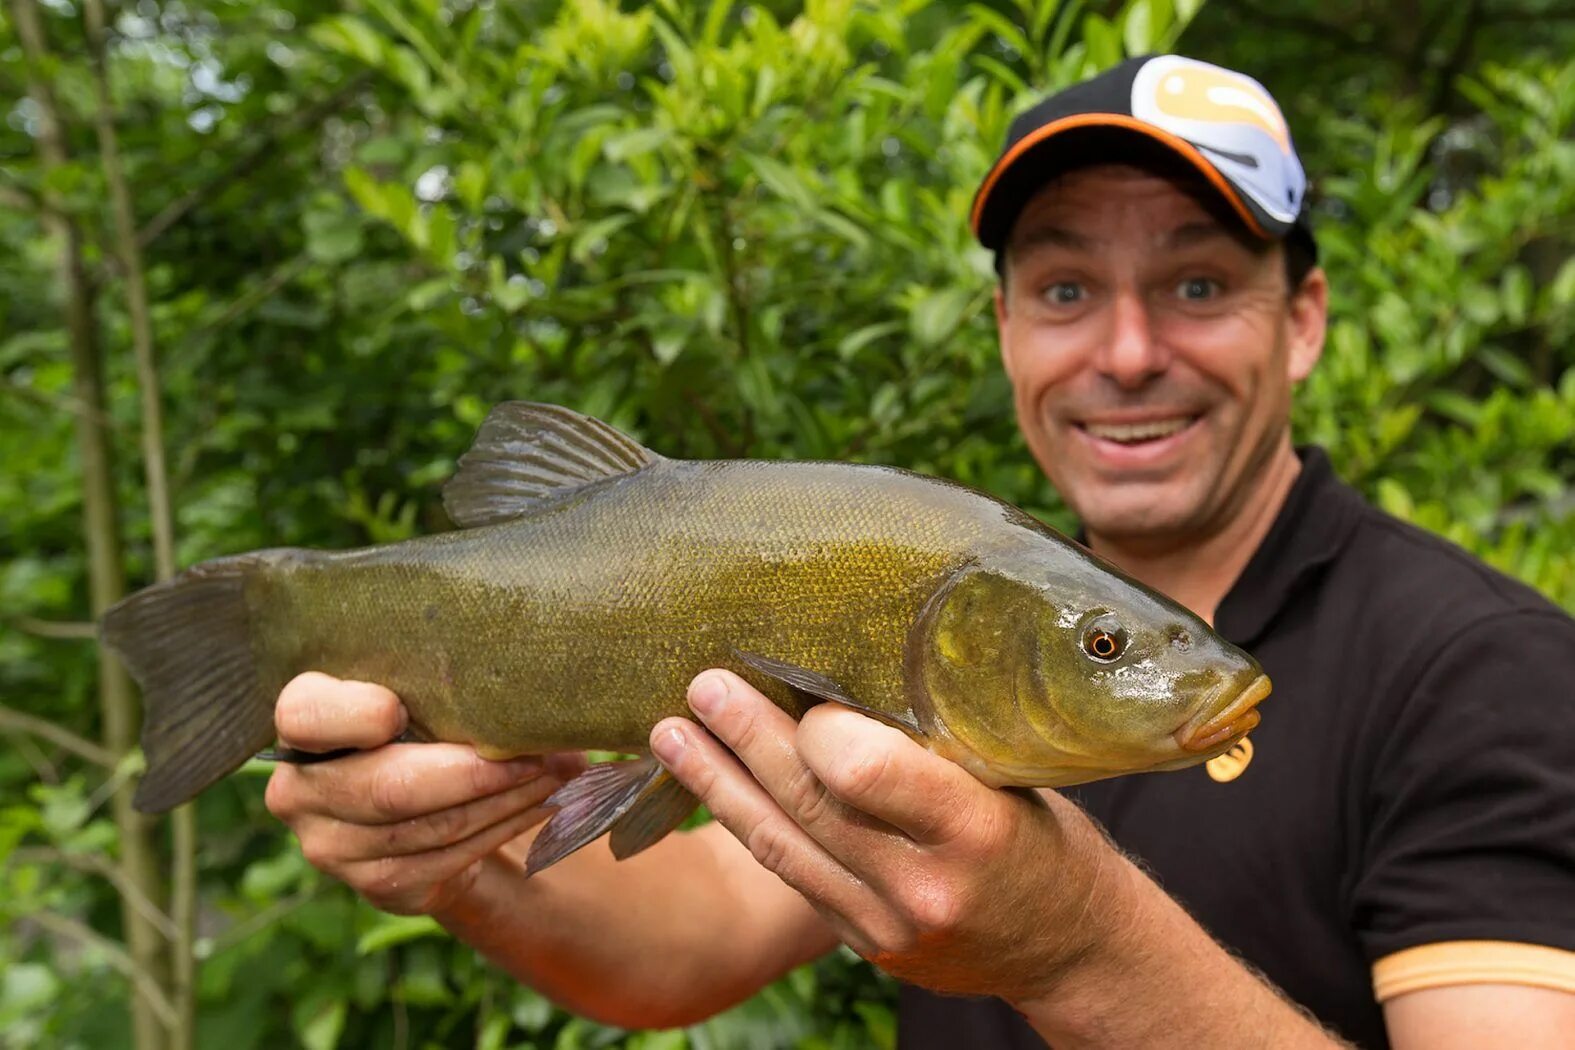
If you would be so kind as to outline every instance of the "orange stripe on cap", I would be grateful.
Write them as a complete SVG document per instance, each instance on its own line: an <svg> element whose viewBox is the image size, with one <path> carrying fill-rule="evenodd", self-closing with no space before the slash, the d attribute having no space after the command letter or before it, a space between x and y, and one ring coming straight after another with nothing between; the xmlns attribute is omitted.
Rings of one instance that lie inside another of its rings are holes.
<svg viewBox="0 0 1575 1050"><path fill-rule="evenodd" d="M1251 231L1263 239L1272 239L1255 218L1239 194L1199 150L1187 141L1146 122L1124 114L1106 113L1089 113L1069 116L1045 124L1024 136L999 159L988 174L975 200L970 220L974 234L978 238L984 209L992 191L1007 169L1028 150L1061 132L1082 127L1117 127L1141 133L1171 148L1193 164L1220 192Z"/></svg>

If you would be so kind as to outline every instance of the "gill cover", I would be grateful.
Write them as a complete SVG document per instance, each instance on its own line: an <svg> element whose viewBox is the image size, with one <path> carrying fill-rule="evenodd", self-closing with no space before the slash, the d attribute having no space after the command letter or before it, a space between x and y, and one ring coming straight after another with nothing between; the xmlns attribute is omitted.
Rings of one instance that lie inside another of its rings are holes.
<svg viewBox="0 0 1575 1050"><path fill-rule="evenodd" d="M1047 746L1046 731L1056 719L1048 706L1033 701L1042 695L1036 656L1049 607L1028 585L969 563L947 580L921 611L908 640L907 661L913 707L923 727L940 741L962 746L949 749L939 742L934 746L988 784L1050 784L1058 779L1066 756L1058 749Z"/></svg>

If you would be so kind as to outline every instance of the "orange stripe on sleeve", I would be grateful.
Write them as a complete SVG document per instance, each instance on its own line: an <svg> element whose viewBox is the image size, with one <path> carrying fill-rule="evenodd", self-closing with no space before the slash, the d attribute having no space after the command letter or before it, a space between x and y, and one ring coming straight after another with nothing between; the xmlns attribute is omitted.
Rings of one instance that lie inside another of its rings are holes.
<svg viewBox="0 0 1575 1050"><path fill-rule="evenodd" d="M1519 942L1475 940L1431 943L1400 951L1379 959L1372 968L1375 996L1379 1003L1408 992L1430 988L1465 984L1498 983L1539 987L1575 993L1575 952L1546 946Z"/></svg>

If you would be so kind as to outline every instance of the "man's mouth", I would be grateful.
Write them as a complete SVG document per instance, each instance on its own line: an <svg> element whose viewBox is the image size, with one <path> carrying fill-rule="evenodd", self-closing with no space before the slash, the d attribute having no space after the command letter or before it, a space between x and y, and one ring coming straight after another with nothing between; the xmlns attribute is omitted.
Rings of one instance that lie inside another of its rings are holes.
<svg viewBox="0 0 1575 1050"><path fill-rule="evenodd" d="M1084 421L1077 424L1079 428L1093 437L1126 445L1135 445L1163 439L1179 433L1188 427L1198 419L1198 415L1180 415L1171 417L1129 422L1106 422Z"/></svg>

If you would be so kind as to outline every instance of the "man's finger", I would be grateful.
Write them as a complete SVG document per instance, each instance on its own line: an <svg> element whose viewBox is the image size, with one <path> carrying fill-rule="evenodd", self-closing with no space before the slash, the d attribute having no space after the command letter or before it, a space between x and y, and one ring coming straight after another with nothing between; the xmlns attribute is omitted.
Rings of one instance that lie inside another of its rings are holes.
<svg viewBox="0 0 1575 1050"><path fill-rule="evenodd" d="M931 753L900 731L830 702L811 709L798 725L797 752L811 773L839 800L892 826L924 845L944 845L989 819L995 797L989 789L960 766Z"/></svg>
<svg viewBox="0 0 1575 1050"><path fill-rule="evenodd" d="M284 819L312 813L326 815L354 824L387 825L429 814L495 794L543 775L547 762L538 756L499 762L482 759L468 745L432 744L394 744L317 765L282 765L274 770L268 787L267 802L272 813Z"/></svg>
<svg viewBox="0 0 1575 1050"><path fill-rule="evenodd" d="M713 735L732 751L785 811L836 855L857 848L864 831L890 832L890 828L880 828L868 815L847 807L819 781L796 750L797 723L761 693L731 671L715 670L698 675L690 687L690 704Z"/></svg>
<svg viewBox="0 0 1575 1050"><path fill-rule="evenodd" d="M456 892L456 887L447 884L480 860L527 832L540 817L534 810L526 810L512 814L460 841L441 848L408 855L367 860L345 864L338 876L374 904L384 909L407 913L427 913L442 905L444 896Z"/></svg>
<svg viewBox="0 0 1575 1050"><path fill-rule="evenodd" d="M692 722L674 717L657 724L651 736L652 751L668 770L709 809L714 818L731 832L761 864L814 903L848 915L867 909L873 901L871 892L777 804L738 759Z"/></svg>
<svg viewBox="0 0 1575 1050"><path fill-rule="evenodd" d="M368 825L348 823L332 817L314 814L299 819L294 830L316 866L331 868L348 863L378 858L404 856L451 847L509 818L532 811L527 827L549 816L549 811L539 807L561 783L555 777L543 776L479 799L392 824Z"/></svg>
<svg viewBox="0 0 1575 1050"><path fill-rule="evenodd" d="M370 683L337 679L317 672L306 672L291 680L280 693L274 715L276 731L286 747L312 752L323 752L346 748L368 749L378 747L396 738L406 727L408 716L397 696L386 688Z"/></svg>

